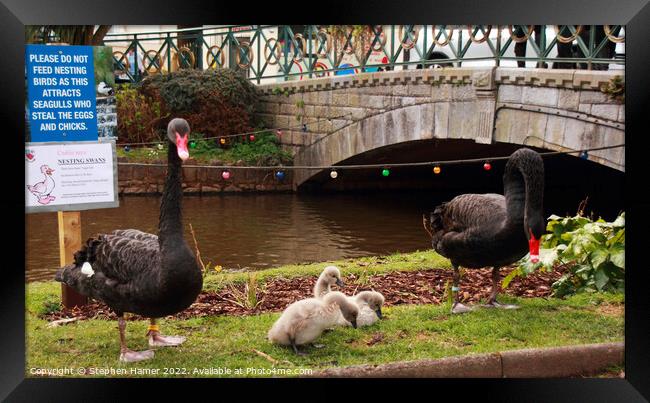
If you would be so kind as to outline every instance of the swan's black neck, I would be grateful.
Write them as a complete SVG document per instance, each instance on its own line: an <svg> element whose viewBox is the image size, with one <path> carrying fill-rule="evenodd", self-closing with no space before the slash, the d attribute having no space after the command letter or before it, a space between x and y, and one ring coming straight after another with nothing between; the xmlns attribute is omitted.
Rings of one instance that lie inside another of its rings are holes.
<svg viewBox="0 0 650 403"><path fill-rule="evenodd" d="M162 250L164 251L166 246L183 239L182 222L182 216L181 212L182 206L182 162L178 155L176 145L170 142L168 149L168 170L161 202L159 224L159 242Z"/></svg>
<svg viewBox="0 0 650 403"><path fill-rule="evenodd" d="M536 222L543 219L544 168L542 158L535 152L528 149L521 149L514 152L507 162L503 178L504 186L504 193L506 200L507 219L506 226L521 225L532 220Z"/></svg>

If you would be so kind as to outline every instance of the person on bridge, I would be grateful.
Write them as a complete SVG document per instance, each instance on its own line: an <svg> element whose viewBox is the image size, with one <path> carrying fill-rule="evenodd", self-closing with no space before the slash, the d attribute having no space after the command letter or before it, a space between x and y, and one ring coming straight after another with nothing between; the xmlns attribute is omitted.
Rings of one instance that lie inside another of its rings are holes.
<svg viewBox="0 0 650 403"><path fill-rule="evenodd" d="M514 50L516 57L525 57L526 53L527 43L530 37L525 41L515 43ZM542 27L541 25L534 25L534 39L538 49L540 48ZM518 38L522 37L524 34L521 24L515 27L514 35ZM546 68L548 67L547 63L543 62L538 62L536 67L542 68ZM517 63L520 68L525 67L525 61L518 60ZM539 52L544 52L541 48Z"/></svg>

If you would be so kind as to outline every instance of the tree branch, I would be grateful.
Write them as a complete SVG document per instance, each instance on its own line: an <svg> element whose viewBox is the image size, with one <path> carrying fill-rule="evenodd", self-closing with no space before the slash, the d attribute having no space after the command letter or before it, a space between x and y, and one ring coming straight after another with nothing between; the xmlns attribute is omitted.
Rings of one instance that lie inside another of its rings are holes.
<svg viewBox="0 0 650 403"><path fill-rule="evenodd" d="M103 45L103 40L105 36L108 32L112 26L113 25L100 25L95 32L92 38L92 45L96 46Z"/></svg>

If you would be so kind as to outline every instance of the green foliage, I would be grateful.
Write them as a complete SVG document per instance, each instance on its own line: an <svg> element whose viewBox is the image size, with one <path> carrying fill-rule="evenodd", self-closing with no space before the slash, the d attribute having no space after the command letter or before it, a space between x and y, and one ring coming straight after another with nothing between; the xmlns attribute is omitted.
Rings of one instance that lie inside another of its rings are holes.
<svg viewBox="0 0 650 403"><path fill-rule="evenodd" d="M37 312L37 313L41 315L45 315L61 311L62 308L60 300L57 296L52 296L50 295L43 301Z"/></svg>
<svg viewBox="0 0 650 403"><path fill-rule="evenodd" d="M112 48L107 46L97 46L93 48L95 85L98 85L101 81L105 82L107 86L112 87L115 85L113 68L113 61Z"/></svg>
<svg viewBox="0 0 650 403"><path fill-rule="evenodd" d="M261 287L256 278L256 274L253 272L249 272L248 277L243 289L242 291L234 285L229 285L229 290L233 298L228 300L243 308L250 310L254 310L256 308L262 303L264 299L262 296L264 292L263 288Z"/></svg>
<svg viewBox="0 0 650 403"><path fill-rule="evenodd" d="M217 143L216 139L206 139L203 134L192 132L189 139L195 142L195 147L189 149L191 158L201 162L213 164L217 162L227 164L233 164L240 161L247 165L265 166L272 165L291 165L293 156L287 151L283 150L276 136L271 132L264 132L255 135L255 141L248 141L236 142L229 148L221 148ZM166 159L166 144L162 147L133 147L129 152L125 152L122 148L118 148L118 157L125 157L134 162L148 162Z"/></svg>
<svg viewBox="0 0 650 403"><path fill-rule="evenodd" d="M289 97L290 93L288 89L282 89L278 87L274 87L276 88L273 88L272 93L274 95L284 95L287 97Z"/></svg>
<svg viewBox="0 0 650 403"><path fill-rule="evenodd" d="M149 99L138 92L136 88L128 84L124 84L119 87L115 93L117 107L118 121L118 136L119 142L124 142L128 143L157 141L161 139L161 133L158 127L162 119L168 115L163 115L160 102Z"/></svg>
<svg viewBox="0 0 650 403"><path fill-rule="evenodd" d="M276 136L270 132L265 132L256 136L256 140L252 142L236 143L232 149L232 157L236 160L242 160L248 165L284 165L292 163L292 157L290 153L282 149Z"/></svg>
<svg viewBox="0 0 650 403"><path fill-rule="evenodd" d="M169 74L160 74L151 76L142 82L141 87L142 93L155 99L159 97L163 100L166 108L173 113L191 112L196 107L201 95L210 94L216 94L232 105L240 107L249 113L253 113L258 97L255 87L243 76L230 69L207 70L189 69L183 69Z"/></svg>
<svg viewBox="0 0 650 403"><path fill-rule="evenodd" d="M542 237L542 248L540 252L540 262L533 264L526 257L520 261L519 266L504 279L503 284L504 289L515 276L528 274L538 269L552 270L557 263L569 266L569 272L553 284L554 295L560 297L575 293L600 291L619 292L624 292L625 256L625 212L621 214L614 222L607 222L602 219L595 221L580 215L573 217L560 217L555 215L549 216L547 228L548 233Z"/></svg>
<svg viewBox="0 0 650 403"><path fill-rule="evenodd" d="M202 70L182 69L175 72L150 76L139 84L139 92L150 100L160 102L163 111L170 116L185 118L190 124L193 131L211 137L228 135L250 131L254 124L254 113L258 99L257 90L247 79L232 70L227 69L211 70ZM166 121L157 129L164 132Z"/></svg>

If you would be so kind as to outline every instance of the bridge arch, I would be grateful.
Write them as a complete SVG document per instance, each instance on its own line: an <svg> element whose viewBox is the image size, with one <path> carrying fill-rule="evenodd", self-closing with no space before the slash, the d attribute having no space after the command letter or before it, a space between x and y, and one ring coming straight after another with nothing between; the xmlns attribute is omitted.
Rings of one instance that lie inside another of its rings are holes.
<svg viewBox="0 0 650 403"><path fill-rule="evenodd" d="M618 72L597 71L492 68L445 68L429 70L411 70L363 74L261 86L264 100L259 113L274 127L286 125L298 118L310 128L306 131L289 130L283 141L295 149L295 165L336 165L354 156L375 149L407 142L426 140L447 140L464 139L483 144L507 143L558 151L568 151L624 144L625 132L624 105L601 91L601 87L611 84ZM588 159L620 171L625 171L624 147L591 152ZM298 187L318 171L296 171L294 186ZM275 95L278 87L285 95Z"/></svg>

